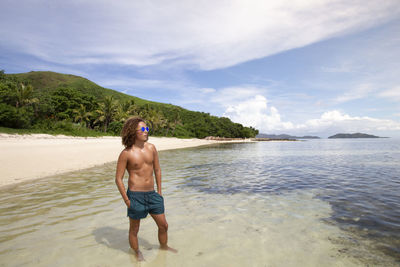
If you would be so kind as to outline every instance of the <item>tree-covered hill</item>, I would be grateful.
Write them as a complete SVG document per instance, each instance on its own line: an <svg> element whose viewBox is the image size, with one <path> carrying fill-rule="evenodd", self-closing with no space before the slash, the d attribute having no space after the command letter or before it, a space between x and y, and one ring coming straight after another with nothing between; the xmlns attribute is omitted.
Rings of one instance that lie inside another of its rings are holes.
<svg viewBox="0 0 400 267"><path fill-rule="evenodd" d="M327 137L331 139L340 138L381 138L378 136L372 135L361 133L355 133L351 134L347 133L339 133L329 137Z"/></svg>
<svg viewBox="0 0 400 267"><path fill-rule="evenodd" d="M162 136L189 137L203 138L207 136L236 137L255 137L259 131L251 127L244 127L240 124L234 123L227 118L212 116L207 113L190 111L174 105L155 102L124 94L114 90L104 88L84 78L72 75L41 71L16 74L6 74L0 70L0 126L9 128L28 129L34 129L38 132L61 132L65 134L84 135L112 134L118 135L125 120L131 116L141 116L151 125L153 135Z"/></svg>
<svg viewBox="0 0 400 267"><path fill-rule="evenodd" d="M104 88L85 78L78 76L47 71L32 71L27 73L13 74L5 74L10 79L15 79L25 84L30 84L34 89L34 95L41 95L50 93L58 88L68 87L69 88L73 88L82 93L93 96L97 100L103 99L107 96L112 96L115 100L134 99L138 104L149 103L151 102L136 97L127 95L111 89Z"/></svg>

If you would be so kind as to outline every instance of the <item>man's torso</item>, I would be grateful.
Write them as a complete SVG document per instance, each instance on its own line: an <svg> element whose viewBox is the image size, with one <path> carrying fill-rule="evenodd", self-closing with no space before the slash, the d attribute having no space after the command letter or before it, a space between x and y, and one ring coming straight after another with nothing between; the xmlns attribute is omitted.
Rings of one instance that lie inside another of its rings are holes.
<svg viewBox="0 0 400 267"><path fill-rule="evenodd" d="M128 149L128 160L126 169L127 169L129 175L128 184L129 190L134 191L149 191L154 190L153 166L154 158L152 144L145 143L143 148L139 148L134 146Z"/></svg>

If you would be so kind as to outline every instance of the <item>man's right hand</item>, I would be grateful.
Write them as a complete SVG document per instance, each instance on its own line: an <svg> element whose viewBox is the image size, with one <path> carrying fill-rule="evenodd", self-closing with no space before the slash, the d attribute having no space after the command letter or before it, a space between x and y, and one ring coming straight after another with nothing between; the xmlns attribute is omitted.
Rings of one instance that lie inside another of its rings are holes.
<svg viewBox="0 0 400 267"><path fill-rule="evenodd" d="M129 209L130 207L130 200L128 200L124 203L126 204Z"/></svg>

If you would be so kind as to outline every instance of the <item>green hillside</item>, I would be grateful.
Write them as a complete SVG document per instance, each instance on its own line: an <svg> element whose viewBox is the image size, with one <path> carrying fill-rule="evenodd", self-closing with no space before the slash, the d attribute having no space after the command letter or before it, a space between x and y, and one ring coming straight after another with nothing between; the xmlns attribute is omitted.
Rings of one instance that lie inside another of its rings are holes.
<svg viewBox="0 0 400 267"><path fill-rule="evenodd" d="M16 74L5 74L1 70L0 75L0 131L13 132L13 129L26 129L22 132L61 133L75 135L118 135L125 120L131 116L141 116L151 125L153 135L160 136L192 137L201 138L208 136L239 137L254 137L259 131L251 127L244 127L240 124L234 123L227 118L220 118L207 113L190 111L174 105L154 102L127 95L111 89L104 88L84 78L78 76L51 72L44 72L40 71Z"/></svg>
<svg viewBox="0 0 400 267"><path fill-rule="evenodd" d="M53 91L58 88L64 87L68 87L76 89L82 93L94 96L96 100L101 100L108 96L113 96L117 100L125 100L134 99L138 104L151 103L151 102L132 96L127 95L114 90L105 88L100 86L93 82L85 78L78 76L47 71L32 71L27 73L13 74L5 75L12 79L16 79L24 83L32 85L35 90L35 94L47 94Z"/></svg>
<svg viewBox="0 0 400 267"><path fill-rule="evenodd" d="M329 139L342 138L381 138L378 136L368 134L360 133L352 133L354 134L346 133L339 133L332 136L328 137Z"/></svg>

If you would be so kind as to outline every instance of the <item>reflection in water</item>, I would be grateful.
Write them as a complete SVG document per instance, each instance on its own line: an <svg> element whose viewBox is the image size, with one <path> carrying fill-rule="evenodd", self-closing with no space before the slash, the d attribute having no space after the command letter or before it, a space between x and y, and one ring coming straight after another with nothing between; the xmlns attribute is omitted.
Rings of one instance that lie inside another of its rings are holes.
<svg viewBox="0 0 400 267"><path fill-rule="evenodd" d="M111 266L132 264L132 266L187 266L188 261L193 266L262 266L267 265L282 266L360 266L371 265L394 266L399 263L399 198L396 193L399 189L399 144L387 143L391 140L379 140L366 142L322 140L305 142L289 142L222 145L160 152L167 219L169 223L169 243L179 250L178 254L169 253L158 249L157 228L151 217L142 221L139 233L139 244L147 262L138 263L130 250L128 242L128 221L125 208L114 182L115 163L11 186L0 190L0 232L0 254L3 264L10 266L28 265L33 266Z"/></svg>

